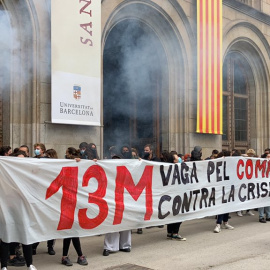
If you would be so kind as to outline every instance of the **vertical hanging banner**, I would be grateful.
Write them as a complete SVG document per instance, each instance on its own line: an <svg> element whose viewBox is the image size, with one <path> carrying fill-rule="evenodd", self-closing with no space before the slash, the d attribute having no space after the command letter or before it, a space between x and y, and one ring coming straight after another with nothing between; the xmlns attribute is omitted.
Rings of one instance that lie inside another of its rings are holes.
<svg viewBox="0 0 270 270"><path fill-rule="evenodd" d="M222 0L197 0L197 78L197 133L222 134L223 125L222 124Z"/></svg>
<svg viewBox="0 0 270 270"><path fill-rule="evenodd" d="M101 87L100 79L101 59L101 0L58 0L51 3L51 45L52 57L51 61L52 65L52 86L51 101L52 123L88 125L100 125Z"/></svg>

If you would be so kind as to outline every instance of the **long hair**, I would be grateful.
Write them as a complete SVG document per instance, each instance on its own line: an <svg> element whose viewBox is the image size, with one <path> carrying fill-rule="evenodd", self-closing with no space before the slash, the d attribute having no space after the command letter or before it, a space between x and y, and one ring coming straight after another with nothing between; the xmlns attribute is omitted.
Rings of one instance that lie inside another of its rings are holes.
<svg viewBox="0 0 270 270"><path fill-rule="evenodd" d="M89 160L98 159L99 159L98 153L97 152L96 145L93 143L89 143L85 151L86 155L87 155ZM94 148L92 147L95 146Z"/></svg>
<svg viewBox="0 0 270 270"><path fill-rule="evenodd" d="M79 153L80 155L80 151L76 149L73 147L69 147L68 149L67 147L66 153L66 157L67 159L71 159L80 158Z"/></svg>
<svg viewBox="0 0 270 270"><path fill-rule="evenodd" d="M53 149L48 149L45 153L48 158L58 159L58 157L57 152Z"/></svg>

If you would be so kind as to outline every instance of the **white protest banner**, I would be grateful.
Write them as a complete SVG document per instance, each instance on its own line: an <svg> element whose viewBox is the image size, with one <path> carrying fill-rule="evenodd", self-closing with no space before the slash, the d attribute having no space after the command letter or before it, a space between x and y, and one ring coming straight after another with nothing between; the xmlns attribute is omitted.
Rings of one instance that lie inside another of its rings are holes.
<svg viewBox="0 0 270 270"><path fill-rule="evenodd" d="M57 123L87 125L100 125L101 87L101 80L100 76L101 72L101 0L84 0L80 1L68 0L58 0L56 1L51 1L51 48L52 56L51 63L52 67L51 74L52 79L51 102L52 122Z"/></svg>
<svg viewBox="0 0 270 270"><path fill-rule="evenodd" d="M163 163L133 160L104 160L96 162L85 160L78 162L74 160L41 159L6 157L0 157L0 238L6 242L21 242L26 244L51 239L82 236L88 236L118 231L172 223L241 210L261 207L270 205L269 193L269 185L270 161L264 159L229 157L214 160L176 164Z"/></svg>

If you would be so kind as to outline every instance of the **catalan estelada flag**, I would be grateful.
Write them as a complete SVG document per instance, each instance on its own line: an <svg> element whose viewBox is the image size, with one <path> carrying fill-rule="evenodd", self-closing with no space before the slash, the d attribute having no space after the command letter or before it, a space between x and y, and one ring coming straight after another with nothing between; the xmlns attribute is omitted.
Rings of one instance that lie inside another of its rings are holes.
<svg viewBox="0 0 270 270"><path fill-rule="evenodd" d="M222 0L197 0L197 78L197 132L199 133L222 134L222 64Z"/></svg>

